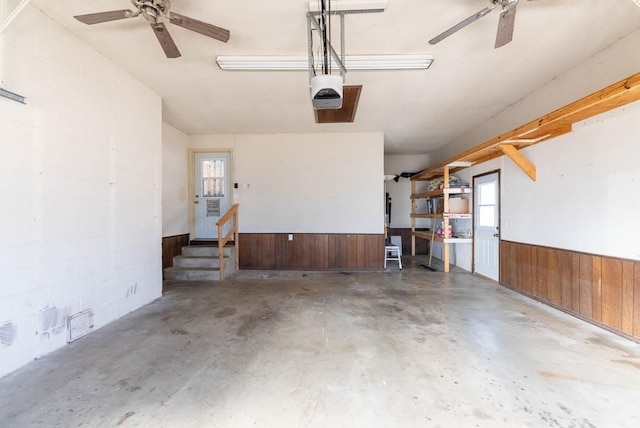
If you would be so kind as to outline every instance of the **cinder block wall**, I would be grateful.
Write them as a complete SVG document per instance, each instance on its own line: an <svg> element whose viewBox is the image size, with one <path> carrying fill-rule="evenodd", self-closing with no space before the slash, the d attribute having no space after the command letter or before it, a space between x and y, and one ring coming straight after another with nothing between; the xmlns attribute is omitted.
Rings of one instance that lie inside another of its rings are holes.
<svg viewBox="0 0 640 428"><path fill-rule="evenodd" d="M90 309L94 315L94 324L97 329L161 295L161 99L141 83L122 71L108 59L53 22L34 7L28 6L5 32L6 88L27 97L27 106L0 98L0 308L0 376L66 344L66 316Z"/></svg>

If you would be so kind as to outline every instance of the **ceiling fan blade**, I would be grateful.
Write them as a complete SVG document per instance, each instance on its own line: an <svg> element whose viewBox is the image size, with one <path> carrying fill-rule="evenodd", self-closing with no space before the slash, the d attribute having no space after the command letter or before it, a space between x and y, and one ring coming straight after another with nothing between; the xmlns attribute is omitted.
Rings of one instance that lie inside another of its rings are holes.
<svg viewBox="0 0 640 428"><path fill-rule="evenodd" d="M230 39L230 34L229 30L206 23L174 12L170 12L170 22L174 24L190 30L218 40L226 43Z"/></svg>
<svg viewBox="0 0 640 428"><path fill-rule="evenodd" d="M495 48L498 48L512 41L514 30L516 8L515 6L503 12L500 16L495 44Z"/></svg>
<svg viewBox="0 0 640 428"><path fill-rule="evenodd" d="M82 15L74 16L74 18L81 22L89 25L106 22L128 18L135 16L135 12L127 9L122 10L118 10L103 12Z"/></svg>
<svg viewBox="0 0 640 428"><path fill-rule="evenodd" d="M151 27L154 31L159 42L168 58L176 58L181 56L179 51L168 31L166 27L163 23L151 23Z"/></svg>
<svg viewBox="0 0 640 428"><path fill-rule="evenodd" d="M490 6L473 15L440 34L434 38L429 41L429 44L435 44L465 27L491 12L496 6Z"/></svg>

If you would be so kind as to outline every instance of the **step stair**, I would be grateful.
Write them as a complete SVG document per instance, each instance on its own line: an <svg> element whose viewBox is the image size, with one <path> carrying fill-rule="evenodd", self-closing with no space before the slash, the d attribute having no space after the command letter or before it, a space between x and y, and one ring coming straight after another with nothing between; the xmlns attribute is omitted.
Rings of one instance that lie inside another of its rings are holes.
<svg viewBox="0 0 640 428"><path fill-rule="evenodd" d="M164 279L172 281L220 281L219 250L218 246L196 245L182 247L181 255L173 257L173 266L164 270ZM235 270L235 258L236 256L235 247L226 245L223 249L223 254L225 262L225 277L231 275Z"/></svg>

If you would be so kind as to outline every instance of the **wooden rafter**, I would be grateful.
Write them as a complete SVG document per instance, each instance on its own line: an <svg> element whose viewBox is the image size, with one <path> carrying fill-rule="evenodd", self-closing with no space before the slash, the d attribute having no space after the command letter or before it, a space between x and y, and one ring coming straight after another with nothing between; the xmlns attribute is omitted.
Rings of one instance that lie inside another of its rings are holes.
<svg viewBox="0 0 640 428"><path fill-rule="evenodd" d="M441 176L444 166L460 161L464 161L476 164L507 154L502 146L507 145L512 148L505 149L520 159L521 154L517 153L520 149L534 145L566 133L571 132L573 124L624 105L640 100L640 72L543 116L467 150L439 164L426 169L413 176L411 180L425 181L437 176ZM455 168L449 172L454 172L462 168Z"/></svg>

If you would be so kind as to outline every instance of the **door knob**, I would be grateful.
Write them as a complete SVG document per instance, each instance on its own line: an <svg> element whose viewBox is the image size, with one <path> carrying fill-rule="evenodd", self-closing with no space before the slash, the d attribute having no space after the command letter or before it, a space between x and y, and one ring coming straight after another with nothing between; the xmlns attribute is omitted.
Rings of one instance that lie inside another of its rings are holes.
<svg viewBox="0 0 640 428"><path fill-rule="evenodd" d="M199 201L197 200L192 203L196 204L199 204Z"/></svg>
<svg viewBox="0 0 640 428"><path fill-rule="evenodd" d="M492 235L495 237L499 237L499 235L500 234L496 233Z"/></svg>

